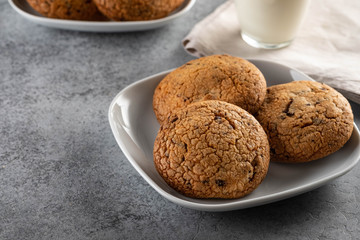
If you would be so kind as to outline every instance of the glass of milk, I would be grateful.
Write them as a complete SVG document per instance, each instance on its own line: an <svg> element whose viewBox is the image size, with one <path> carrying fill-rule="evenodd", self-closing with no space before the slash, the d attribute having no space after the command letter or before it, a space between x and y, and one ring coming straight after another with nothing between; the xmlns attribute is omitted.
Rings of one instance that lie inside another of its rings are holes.
<svg viewBox="0 0 360 240"><path fill-rule="evenodd" d="M295 37L305 17L310 0L235 0L236 8L241 29L241 33L243 40L252 46L258 48L275 49L284 47L289 45Z"/></svg>

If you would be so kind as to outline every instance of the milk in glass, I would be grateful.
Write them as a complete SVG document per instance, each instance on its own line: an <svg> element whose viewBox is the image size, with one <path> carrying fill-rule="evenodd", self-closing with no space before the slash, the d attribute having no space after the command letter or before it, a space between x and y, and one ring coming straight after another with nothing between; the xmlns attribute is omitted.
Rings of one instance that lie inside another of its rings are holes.
<svg viewBox="0 0 360 240"><path fill-rule="evenodd" d="M255 47L264 48L277 48L289 45L296 35L302 23L308 7L310 0L235 0L236 7L243 38L246 42Z"/></svg>

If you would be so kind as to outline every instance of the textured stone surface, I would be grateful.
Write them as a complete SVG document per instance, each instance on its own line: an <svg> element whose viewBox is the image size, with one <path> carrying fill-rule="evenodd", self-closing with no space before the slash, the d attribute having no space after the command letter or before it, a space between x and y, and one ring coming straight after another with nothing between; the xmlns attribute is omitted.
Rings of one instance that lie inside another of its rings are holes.
<svg viewBox="0 0 360 240"><path fill-rule="evenodd" d="M146 32L106 34L63 31L38 26L24 19L11 9L6 0L0 0L0 210L0 239L208 239L357 239L360 235L360 165L347 174L318 189L290 199L267 205L243 210L221 213L200 212L178 206L164 199L143 180L126 159L114 140L107 119L107 113L110 102L119 91L132 82L155 73L179 66L192 59L181 47L180 41L189 31L194 24L213 10L222 0L199 0L189 14L163 28ZM359 125L360 106L353 105L354 115Z"/></svg>

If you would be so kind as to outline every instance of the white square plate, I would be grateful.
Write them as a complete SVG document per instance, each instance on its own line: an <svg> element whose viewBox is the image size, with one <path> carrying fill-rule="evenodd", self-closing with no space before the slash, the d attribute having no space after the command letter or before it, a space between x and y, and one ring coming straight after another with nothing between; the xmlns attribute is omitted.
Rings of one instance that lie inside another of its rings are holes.
<svg viewBox="0 0 360 240"><path fill-rule="evenodd" d="M269 171L265 179L257 189L250 194L242 198L229 200L215 199L196 199L185 197L168 186L155 169L153 161L153 145L159 126L152 108L152 99L154 90L158 83L172 70L169 70L136 82L122 90L113 100L109 109L109 122L115 138L121 149L132 165L139 173L156 191L169 200L177 204L193 209L209 211L226 211L251 207L273 202L294 196L316 188L344 174L354 167L360 158L360 136L359 131L355 124L352 136L342 149L322 159L307 163L297 164L270 163ZM312 80L310 77L294 69L272 62L257 60L249 60L261 70L267 81L268 86L299 80Z"/></svg>
<svg viewBox="0 0 360 240"><path fill-rule="evenodd" d="M13 9L22 16L27 19L35 23L45 26L55 28L70 30L93 32L122 32L139 31L152 29L156 28L161 27L180 17L191 9L194 4L196 0L185 0L181 6L168 16L160 19L144 21L88 21L68 20L49 18L42 16L29 6L26 0L8 0Z"/></svg>

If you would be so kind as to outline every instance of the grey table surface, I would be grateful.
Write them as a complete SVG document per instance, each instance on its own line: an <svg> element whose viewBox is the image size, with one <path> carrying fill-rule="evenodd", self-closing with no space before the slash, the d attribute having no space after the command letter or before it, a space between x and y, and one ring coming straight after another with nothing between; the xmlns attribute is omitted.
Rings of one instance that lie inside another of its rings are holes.
<svg viewBox="0 0 360 240"><path fill-rule="evenodd" d="M7 0L0 0L0 200L0 239L245 239L360 239L360 165L345 175L315 190L289 199L266 205L236 211L212 213L193 210L178 206L165 199L149 186L133 168L117 145L109 127L107 113L110 102L117 93L129 84L150 75L179 66L193 58L182 49L181 41L194 25L221 4L224 0L198 0L190 13L166 26L155 30L127 33L88 33L53 29L40 26L26 20L12 10ZM360 105L352 104L358 126L359 122Z"/></svg>

